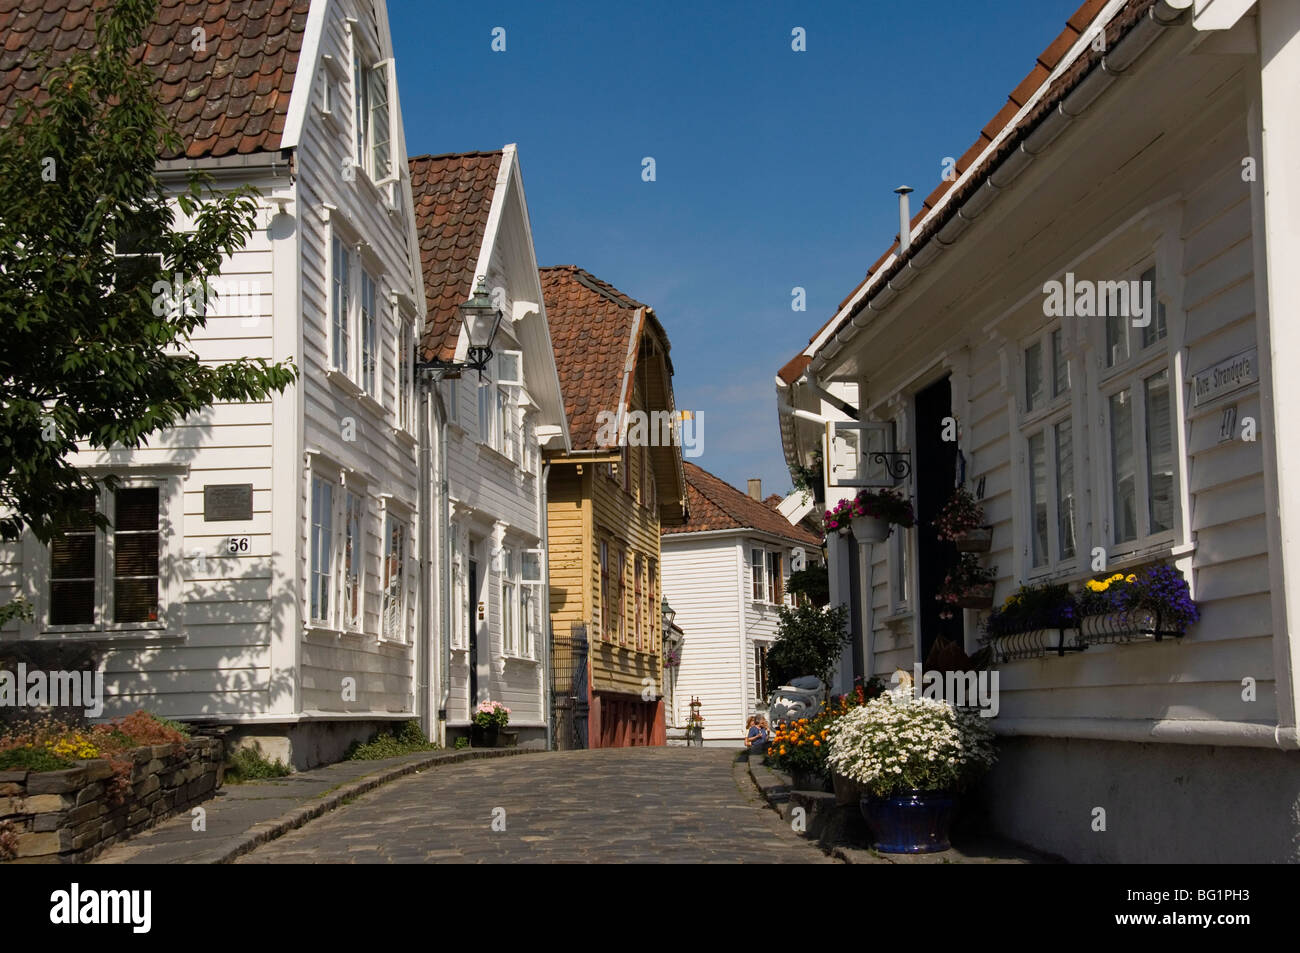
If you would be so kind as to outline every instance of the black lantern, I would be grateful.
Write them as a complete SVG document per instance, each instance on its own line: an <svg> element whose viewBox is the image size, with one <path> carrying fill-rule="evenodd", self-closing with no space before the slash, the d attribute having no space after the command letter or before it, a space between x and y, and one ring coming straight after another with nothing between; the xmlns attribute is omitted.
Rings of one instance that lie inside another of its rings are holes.
<svg viewBox="0 0 1300 953"><path fill-rule="evenodd" d="M482 376L493 356L492 345L503 318L502 311L494 306L485 286L485 277L478 276L475 290L470 298L459 307L460 316L468 339L467 358L466 362L444 361L436 358L426 362L416 361L416 372L433 371L433 377L439 380L448 376L459 376L459 372L465 370L475 370Z"/></svg>

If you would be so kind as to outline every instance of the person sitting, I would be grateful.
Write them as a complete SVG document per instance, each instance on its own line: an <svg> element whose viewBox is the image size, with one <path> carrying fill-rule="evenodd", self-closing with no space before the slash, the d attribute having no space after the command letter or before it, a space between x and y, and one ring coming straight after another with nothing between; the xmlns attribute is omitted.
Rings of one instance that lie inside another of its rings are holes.
<svg viewBox="0 0 1300 953"><path fill-rule="evenodd" d="M758 750L766 746L768 739L766 730L762 723L762 719L758 716L751 716L747 722L747 733L745 743L747 750Z"/></svg>

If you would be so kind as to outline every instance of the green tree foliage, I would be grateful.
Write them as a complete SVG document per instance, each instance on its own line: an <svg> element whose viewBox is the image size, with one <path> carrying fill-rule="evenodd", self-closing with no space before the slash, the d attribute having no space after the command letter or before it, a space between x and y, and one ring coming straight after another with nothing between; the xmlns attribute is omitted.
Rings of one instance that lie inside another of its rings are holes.
<svg viewBox="0 0 1300 953"><path fill-rule="evenodd" d="M787 592L805 596L816 606L825 606L830 602L828 568L823 565L813 565L803 570L791 572L786 585Z"/></svg>
<svg viewBox="0 0 1300 953"><path fill-rule="evenodd" d="M769 684L776 687L800 676L815 675L825 684L829 684L844 647L850 638L847 628L848 608L842 605L826 609L810 604L793 607L779 607L778 637L766 655Z"/></svg>
<svg viewBox="0 0 1300 953"><path fill-rule="evenodd" d="M188 221L176 224L155 166L160 155L182 155L183 145L151 89L152 75L135 54L156 11L156 0L121 0L97 11L95 48L73 54L46 72L37 99L19 102L13 121L0 132L0 465L0 539L17 540L26 527L46 542L96 487L96 478L75 468L69 460L80 442L91 449L138 448L154 434L219 401L261 400L287 387L297 376L294 364L244 358L220 365L202 364L189 344L193 333L204 326L204 305L161 301L156 282L207 290L225 258L243 246L255 228L255 189L205 194L203 177L191 174L177 204ZM149 253L138 257L117 257L124 252ZM115 480L97 478L111 489Z"/></svg>

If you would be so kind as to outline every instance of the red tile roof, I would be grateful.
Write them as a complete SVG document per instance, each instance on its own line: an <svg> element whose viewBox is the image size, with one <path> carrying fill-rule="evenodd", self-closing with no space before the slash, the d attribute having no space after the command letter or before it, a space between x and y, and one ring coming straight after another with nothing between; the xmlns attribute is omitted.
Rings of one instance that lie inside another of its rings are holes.
<svg viewBox="0 0 1300 953"><path fill-rule="evenodd" d="M458 307L469 298L473 290L474 274L491 207L502 154L502 151L416 156L409 160L418 245L420 249L427 306L425 330L421 343L424 359L453 359L460 329Z"/></svg>
<svg viewBox="0 0 1300 953"><path fill-rule="evenodd" d="M162 0L139 54L155 74L154 91L173 120L183 145L182 151L162 158L201 158L279 150L307 18L309 0ZM107 0L0 0L0 125L10 122L19 98L45 99L38 87L46 74L39 57L49 51L49 67L62 62L75 50L90 50L94 44L95 15L107 7ZM204 30L205 50L192 49L195 28Z"/></svg>
<svg viewBox="0 0 1300 953"><path fill-rule="evenodd" d="M662 528L661 536L733 529L751 529L783 538L802 545L820 547L821 539L802 526L793 525L767 502L759 502L690 461L683 461L687 486L689 517L683 524ZM769 497L779 503L780 497Z"/></svg>
<svg viewBox="0 0 1300 953"><path fill-rule="evenodd" d="M1104 53L1090 47L1083 51L1069 69L1058 76L1033 109L1014 125L998 147L960 187L942 211L912 237L909 254L914 254L955 215L958 207L983 185L984 180L1083 79L1100 61ZM958 173L964 173L1041 87L1067 52L1088 29L1106 4L1106 0L1085 0L1069 19L1061 32L1039 55L1031 70L1009 95L1008 99L957 162ZM1106 24L1104 50L1111 50L1151 7L1156 0L1129 0ZM865 306L865 299L851 312L839 317L840 313L898 249L896 240L869 270L865 277L840 304L835 314L808 339L813 342L838 319L841 327ZM914 230L956 182L942 182L925 201L911 222ZM798 379L810 359L802 353L781 369L779 376L789 384ZM905 260L895 259L882 279L889 280L904 264Z"/></svg>
<svg viewBox="0 0 1300 953"><path fill-rule="evenodd" d="M601 411L617 412L633 333L638 331L638 311L648 307L575 265L565 265L539 269L552 342L569 424L572 447L576 450L597 449L598 415Z"/></svg>

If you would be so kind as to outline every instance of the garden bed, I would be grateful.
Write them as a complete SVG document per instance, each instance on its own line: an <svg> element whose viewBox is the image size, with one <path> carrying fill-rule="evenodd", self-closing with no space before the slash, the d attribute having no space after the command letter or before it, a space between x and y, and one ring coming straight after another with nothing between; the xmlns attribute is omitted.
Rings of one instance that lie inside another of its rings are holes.
<svg viewBox="0 0 1300 953"><path fill-rule="evenodd" d="M0 862L37 863L82 863L91 859L108 846L139 833L166 818L210 798L221 783L225 748L220 738L198 737L161 744L145 744L110 753L108 757L79 758L64 756L57 762L72 765L46 771L23 765L0 769Z"/></svg>

